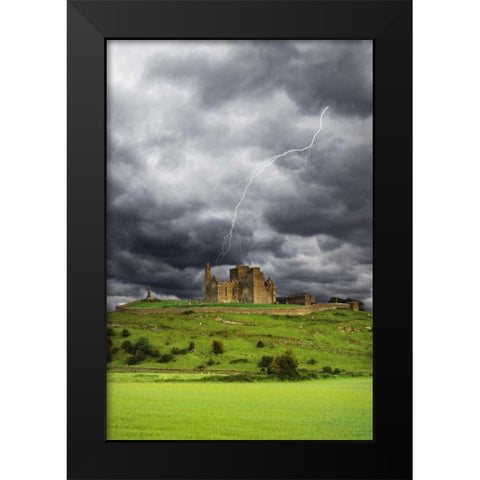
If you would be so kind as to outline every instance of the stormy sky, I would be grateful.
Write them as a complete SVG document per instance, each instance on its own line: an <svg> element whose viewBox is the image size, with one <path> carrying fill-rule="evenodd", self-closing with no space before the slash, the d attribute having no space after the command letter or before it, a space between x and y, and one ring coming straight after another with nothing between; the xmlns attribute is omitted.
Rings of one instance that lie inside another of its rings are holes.
<svg viewBox="0 0 480 480"><path fill-rule="evenodd" d="M238 264L258 266L277 283L277 295L311 291L319 303L334 295L362 299L372 308L372 42L366 41L112 41L107 44L107 306L110 311L115 305L146 296L146 285L151 284L153 295L163 298L203 298L204 264L209 261L218 280L228 280L228 269ZM234 212L251 173L266 160L289 149L307 147L318 127L322 110L328 106L322 128L310 152L282 157L254 179L238 212L231 250L216 264L224 237L228 234Z"/></svg>

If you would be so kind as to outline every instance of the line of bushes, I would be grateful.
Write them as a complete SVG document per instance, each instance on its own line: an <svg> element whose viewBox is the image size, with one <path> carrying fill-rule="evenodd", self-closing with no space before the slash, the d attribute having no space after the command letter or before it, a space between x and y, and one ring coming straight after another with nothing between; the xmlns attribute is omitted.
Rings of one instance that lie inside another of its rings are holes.
<svg viewBox="0 0 480 480"><path fill-rule="evenodd" d="M160 353L158 349L152 347L149 341L146 337L141 337L133 344L127 340L122 343L122 347L129 355L127 358L127 365L134 365L144 360L147 355L153 357L159 357Z"/></svg>
<svg viewBox="0 0 480 480"><path fill-rule="evenodd" d="M282 380L294 380L314 378L318 378L317 373L298 368L298 361L290 349L286 349L285 353L275 356L262 356L258 364L261 373L266 373L270 376L278 378ZM134 365L144 360L146 356L157 358L159 363L167 363L175 360L175 356L180 355L184 355L195 351L195 345L193 341L189 344L188 348L173 347L170 353L165 353L161 354L157 348L154 348L146 337L140 337L134 344L129 340L125 340L120 346L128 353L127 362L128 365ZM107 362L112 362L113 354L120 350L113 343L110 337L116 334L112 327L107 327ZM324 366L319 374L324 377L345 373L345 371L338 368L333 369L329 366ZM224 347L222 342L218 340L213 340L212 345L212 352L216 355L221 355L224 351ZM217 380L215 381L252 381L248 375L249 379L245 380L239 375L234 375L230 376L222 376L223 380ZM231 359L230 364L248 363L250 361L245 358ZM217 365L221 362L210 359L207 363L208 366ZM127 329L123 329L121 336L126 337L130 335ZM317 362L313 357L305 363L312 365ZM260 340L257 345L260 349L265 345ZM201 364L196 368L200 370L205 369L205 365Z"/></svg>
<svg viewBox="0 0 480 480"><path fill-rule="evenodd" d="M146 337L140 337L133 345L130 340L126 340L121 344L121 348L125 350L129 355L127 358L127 365L134 365L144 360L146 356L149 356L157 358L159 363L166 363L174 361L176 355L184 355L195 351L195 346L194 342L190 342L189 347L184 349L177 347L173 347L170 353L161 354L157 348L152 347L149 341ZM124 329L121 336L130 336L128 330ZM107 342L107 347L109 339L111 345L111 341L108 337Z"/></svg>
<svg viewBox="0 0 480 480"><path fill-rule="evenodd" d="M301 379L318 378L318 374L315 372L311 372L304 369L300 370L298 367L298 362L291 350L287 349L284 353L275 357L271 356L263 356L258 364L261 369L260 371L269 375L273 375L283 380L294 380ZM334 375L338 375L346 371L338 368L333 369L329 366L324 366L321 371L321 376L326 377ZM318 362L312 358L305 363L312 365Z"/></svg>
<svg viewBox="0 0 480 480"><path fill-rule="evenodd" d="M157 348L152 347L149 341L146 337L140 337L133 345L130 340L126 340L121 344L121 348L128 354L127 361L127 365L134 365L144 360L146 356L157 357L159 363L166 363L174 361L176 355L184 355L195 352L195 345L193 341L190 342L188 348L173 347L169 353L161 354ZM117 334L111 327L107 327L107 362L111 362L113 358L113 354L119 350L118 347L114 347L111 337ZM212 352L217 355L224 354L224 347L222 342L218 340L213 340L212 345ZM124 328L120 336L125 337L130 336L130 332ZM167 339L166 346L170 343Z"/></svg>

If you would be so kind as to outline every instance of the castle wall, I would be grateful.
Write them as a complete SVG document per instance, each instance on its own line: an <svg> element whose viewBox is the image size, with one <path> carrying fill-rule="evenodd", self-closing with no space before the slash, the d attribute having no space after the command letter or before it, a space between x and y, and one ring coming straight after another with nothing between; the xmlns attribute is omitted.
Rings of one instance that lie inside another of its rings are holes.
<svg viewBox="0 0 480 480"><path fill-rule="evenodd" d="M315 312L339 309L351 309L350 304L340 303L324 303L308 306L296 307L262 308L223 307L196 307L200 313L232 313L245 314L249 313L256 314L281 315L300 316ZM187 307L144 308L140 309L130 308L126 305L132 305L137 302L133 302L128 304L116 307L116 311L132 314L140 315L157 314L182 313L194 310L191 306Z"/></svg>
<svg viewBox="0 0 480 480"><path fill-rule="evenodd" d="M311 305L315 303L315 297L308 293L303 293L299 294L294 294L282 297L277 297L277 302L281 304L286 304L307 305Z"/></svg>
<svg viewBox="0 0 480 480"><path fill-rule="evenodd" d="M254 303L269 303L268 294L265 287L265 279L263 274L259 268L253 268L251 274L253 293Z"/></svg>
<svg viewBox="0 0 480 480"><path fill-rule="evenodd" d="M219 282L215 284L215 288L216 289L212 290L213 296L212 294L213 299L212 302L217 303L231 303L238 302L238 287L237 282Z"/></svg>
<svg viewBox="0 0 480 480"><path fill-rule="evenodd" d="M230 270L230 281L245 281L248 279L251 268L247 266L238 266Z"/></svg>

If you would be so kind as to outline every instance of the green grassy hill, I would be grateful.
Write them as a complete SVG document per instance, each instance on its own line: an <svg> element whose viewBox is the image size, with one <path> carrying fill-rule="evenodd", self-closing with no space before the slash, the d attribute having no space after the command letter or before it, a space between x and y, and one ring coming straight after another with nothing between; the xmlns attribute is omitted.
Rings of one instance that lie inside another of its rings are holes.
<svg viewBox="0 0 480 480"><path fill-rule="evenodd" d="M108 313L107 323L116 335L109 337L118 349L107 366L113 370L130 370L147 369L155 370L213 371L217 372L240 371L256 373L260 371L258 363L263 356L275 356L290 348L298 360L300 369L318 372L325 366L342 370L347 374L372 374L373 348L373 318L371 313L346 310L330 310L301 316L253 314L204 313L199 307L182 314L164 314L138 315L119 312ZM149 356L134 366L127 366L127 354L120 346L126 339L133 343L141 337L146 337L152 346L162 354L171 353L173 348L186 349L194 342L195 350L182 355L174 355L174 360L167 363L159 363L157 358ZM223 343L224 353L216 356L212 351L212 340L218 340ZM127 329L131 336L121 337L122 329ZM259 341L263 342L264 348L257 347Z"/></svg>

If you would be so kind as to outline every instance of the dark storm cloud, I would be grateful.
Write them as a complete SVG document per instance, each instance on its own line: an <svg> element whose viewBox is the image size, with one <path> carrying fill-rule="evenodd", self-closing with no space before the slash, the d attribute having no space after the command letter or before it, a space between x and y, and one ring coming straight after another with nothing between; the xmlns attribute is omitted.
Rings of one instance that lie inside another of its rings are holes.
<svg viewBox="0 0 480 480"><path fill-rule="evenodd" d="M360 147L345 151L335 148L321 154L322 163L320 167L306 169L302 172L304 188L302 195L276 198L265 210L264 217L273 229L279 233L307 236L325 234L340 240L367 246L371 245L372 225L372 178L371 147Z"/></svg>
<svg viewBox="0 0 480 480"><path fill-rule="evenodd" d="M154 295L165 298L199 298L203 296L204 264L210 260L220 281L228 278L228 268L237 264L255 264L276 281L278 295L302 291L312 292L320 302L336 295L362 298L371 307L372 149L371 126L372 42L354 41L178 42L118 42L108 42L107 190L107 291L109 308L145 295L148 283ZM317 127L321 110L329 105L323 128L309 157L298 153L281 159L254 181L238 214L231 249L219 265L215 266L222 242L230 227L233 213L245 187L245 180L258 164L276 153L308 145Z"/></svg>
<svg viewBox="0 0 480 480"><path fill-rule="evenodd" d="M193 268L183 269L177 269L157 259L147 258L126 252L118 255L118 260L106 263L110 278L107 295L115 295L120 294L137 298L144 298L146 294L146 286L150 285L153 291L161 297L198 298L203 286L203 276L199 270ZM115 289L110 285L114 281Z"/></svg>
<svg viewBox="0 0 480 480"><path fill-rule="evenodd" d="M276 282L277 294L282 295L299 292L309 292L315 295L317 302L326 302L330 297L344 295L353 298L368 299L371 295L371 280L367 279L364 282L359 275L359 271L353 270L349 266L343 270L338 269L331 272L324 271L318 272L307 272L304 274L299 274L291 275L290 271L281 271L277 272L278 280ZM300 266L305 269L304 265Z"/></svg>
<svg viewBox="0 0 480 480"><path fill-rule="evenodd" d="M116 210L110 216L108 223L108 230L107 245L112 257L120 258L121 252L128 252L129 255L141 257L150 261L157 261L164 262L178 269L183 269L188 267L203 268L208 260L212 262L218 257L218 239L223 237L229 226L225 221L212 219L202 220L194 219L189 222L179 220L186 209L184 205L174 213L168 212L160 217L156 214L165 212L160 206L155 211L155 215L145 216L145 211L141 214L137 215L131 210L122 211ZM259 253L263 251L275 254L279 258L286 255L282 252L283 238L277 235L258 241L254 245L248 240L252 238L252 232L244 229L242 235L245 246L242 253L247 254L251 252ZM237 248L232 250L225 260L234 264L242 262ZM133 275L134 271L128 274Z"/></svg>
<svg viewBox="0 0 480 480"><path fill-rule="evenodd" d="M303 113L316 114L326 103L340 113L364 116L370 115L372 95L371 86L372 67L371 42L347 41L323 42L307 52L300 47L306 42L265 41L241 42L229 42L232 47L228 56L216 61L206 52L189 54L181 63L175 56L167 57L163 54L151 59L145 71L145 83L165 80L185 83L196 89L204 107L214 108L225 102L229 102L245 96L259 97L267 95L274 89L284 89Z"/></svg>

